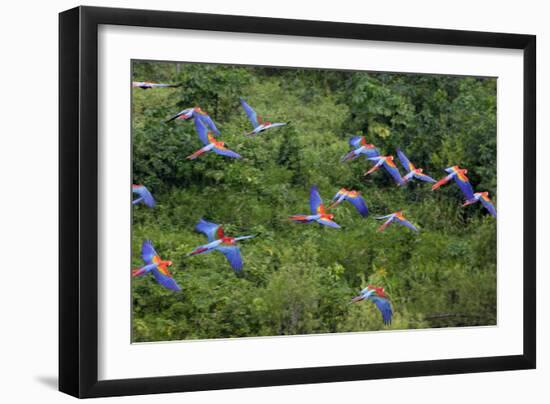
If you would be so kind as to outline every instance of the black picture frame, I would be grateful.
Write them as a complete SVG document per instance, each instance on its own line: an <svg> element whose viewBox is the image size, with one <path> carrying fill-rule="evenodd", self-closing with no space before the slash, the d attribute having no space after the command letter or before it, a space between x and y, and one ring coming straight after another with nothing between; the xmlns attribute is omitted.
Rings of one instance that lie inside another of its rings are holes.
<svg viewBox="0 0 550 404"><path fill-rule="evenodd" d="M536 219L536 36L527 35L359 24L144 10L85 7L77 7L59 14L59 218L59 391L81 398L283 385L495 371L536 368ZM524 68L523 111L524 172L523 297L523 354L507 356L289 369L98 381L98 82L98 28L100 24L235 32L432 44L518 49L523 51Z"/></svg>

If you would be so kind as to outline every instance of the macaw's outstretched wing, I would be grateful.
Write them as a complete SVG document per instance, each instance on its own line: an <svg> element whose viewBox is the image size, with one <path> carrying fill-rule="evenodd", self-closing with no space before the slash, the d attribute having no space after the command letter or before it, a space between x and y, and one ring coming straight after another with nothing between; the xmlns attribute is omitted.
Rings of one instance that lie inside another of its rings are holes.
<svg viewBox="0 0 550 404"><path fill-rule="evenodd" d="M495 217L497 216L496 210L493 204L489 198L484 196L483 195L480 199L480 200L482 204L494 218Z"/></svg>
<svg viewBox="0 0 550 404"><path fill-rule="evenodd" d="M138 186L132 186L132 191L136 193L142 198L143 198L143 203L151 208L155 208L155 199L149 190L145 186L141 185L136 185Z"/></svg>
<svg viewBox="0 0 550 404"><path fill-rule="evenodd" d="M468 200L474 198L474 192L472 187L468 179L464 177L462 179L460 175L456 175L454 178L456 183L459 187L464 195L465 199Z"/></svg>
<svg viewBox="0 0 550 404"><path fill-rule="evenodd" d="M397 154L400 161L406 172L409 172L415 169L414 165L410 162L406 155L399 149L397 149Z"/></svg>
<svg viewBox="0 0 550 404"><path fill-rule="evenodd" d="M366 144L366 140L365 140L364 136L354 136L350 138L348 142L351 147L355 147L357 148Z"/></svg>
<svg viewBox="0 0 550 404"><path fill-rule="evenodd" d="M208 131L205 125L201 119L200 118L194 120L196 131L199 137L199 138L204 145L209 145L210 141L208 137Z"/></svg>
<svg viewBox="0 0 550 404"><path fill-rule="evenodd" d="M457 174L454 173L452 173L444 177L438 181L432 186L432 190L438 189L440 187L448 182Z"/></svg>
<svg viewBox="0 0 550 404"><path fill-rule="evenodd" d="M220 155L233 158L237 158L238 159L243 157L239 154L227 148L215 145L212 150L213 151L217 154Z"/></svg>
<svg viewBox="0 0 550 404"><path fill-rule="evenodd" d="M153 268L152 272L157 282L161 285L171 290L180 292L182 290L170 273L165 267L158 267L154 269Z"/></svg>
<svg viewBox="0 0 550 404"><path fill-rule="evenodd" d="M132 190L133 192L138 194L142 199L145 204L146 205L152 209L155 205L155 201L152 195L148 189L145 186L141 185L133 185Z"/></svg>
<svg viewBox="0 0 550 404"><path fill-rule="evenodd" d="M384 160L381 158L374 156L376 157L370 157L366 158L370 161L371 161L375 162L374 166L373 166L364 174L367 175L368 175L377 170L384 164Z"/></svg>
<svg viewBox="0 0 550 404"><path fill-rule="evenodd" d="M316 215L322 213L324 213L324 208L321 197L320 196L318 190L316 186L312 186L310 190L310 210L312 215Z"/></svg>
<svg viewBox="0 0 550 404"><path fill-rule="evenodd" d="M331 220L327 219L320 219L316 221L322 225L334 228L341 228L337 223Z"/></svg>
<svg viewBox="0 0 550 404"><path fill-rule="evenodd" d="M253 126L253 129L257 128L260 125L258 121L258 117L256 112L249 106L243 98L240 98L240 101L243 108L249 120Z"/></svg>
<svg viewBox="0 0 550 404"><path fill-rule="evenodd" d="M289 218L290 220L302 223L310 223L312 219L308 219L308 215L292 215L294 216L289 216Z"/></svg>
<svg viewBox="0 0 550 404"><path fill-rule="evenodd" d="M340 161L343 162L353 160L359 157L361 155L356 150L352 150L343 156L342 156Z"/></svg>
<svg viewBox="0 0 550 404"><path fill-rule="evenodd" d="M209 242L213 241L224 236L223 227L220 225L215 223L209 222L201 218L195 227L195 231L205 234L207 237Z"/></svg>
<svg viewBox="0 0 550 404"><path fill-rule="evenodd" d="M272 123L265 129L269 129L277 127L285 126L289 124L289 122L274 122L276 123Z"/></svg>
<svg viewBox="0 0 550 404"><path fill-rule="evenodd" d="M384 231L392 222L394 219L394 215L389 215L387 220L379 227L377 231L380 232ZM375 219L383 219L386 217L378 217Z"/></svg>
<svg viewBox="0 0 550 404"><path fill-rule="evenodd" d="M149 264L153 263L153 258L158 255L153 246L151 241L149 240L144 240L142 244L142 257L143 261L147 264Z"/></svg>
<svg viewBox="0 0 550 404"><path fill-rule="evenodd" d="M420 180L427 182L436 183L436 180L425 174L421 173L414 173L414 177Z"/></svg>
<svg viewBox="0 0 550 404"><path fill-rule="evenodd" d="M370 299L376 306L380 312L381 313L384 324L387 325L391 324L392 317L393 315L393 311L390 303L387 299L375 296L371 296Z"/></svg>
<svg viewBox="0 0 550 404"><path fill-rule="evenodd" d="M419 231L417 227L416 227L406 219L402 219L398 217L395 217L395 220L402 225L407 227L415 231Z"/></svg>
<svg viewBox="0 0 550 404"><path fill-rule="evenodd" d="M331 203L333 203L339 199L344 193L342 190L338 190L337 192L331 200Z"/></svg>
<svg viewBox="0 0 550 404"><path fill-rule="evenodd" d="M205 125L209 127L212 131L218 135L222 134L221 133L216 126L212 118L206 113L197 113L196 115L197 119L195 120L200 120Z"/></svg>
<svg viewBox="0 0 550 404"><path fill-rule="evenodd" d="M236 273L242 272L243 264L241 255L239 247L232 246L230 247L217 247L218 250L223 253Z"/></svg>
<svg viewBox="0 0 550 404"><path fill-rule="evenodd" d="M367 217L369 213L367 205L364 199L361 195L357 195L355 196L347 196L346 199L353 204L356 209L360 214L361 216L366 217Z"/></svg>
<svg viewBox="0 0 550 404"><path fill-rule="evenodd" d="M384 161L384 167L386 170L399 185L403 185L404 183L403 179L398 169L395 165L395 164Z"/></svg>

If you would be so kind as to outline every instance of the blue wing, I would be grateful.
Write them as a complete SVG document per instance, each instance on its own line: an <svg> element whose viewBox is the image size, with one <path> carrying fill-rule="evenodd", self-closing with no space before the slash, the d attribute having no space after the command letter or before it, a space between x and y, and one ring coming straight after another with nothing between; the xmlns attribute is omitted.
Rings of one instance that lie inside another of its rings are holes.
<svg viewBox="0 0 550 404"><path fill-rule="evenodd" d="M459 178L459 175L455 175L454 178L456 183L459 187L464 195L466 200L470 200L470 199L474 198L474 192L472 187L469 181L465 181Z"/></svg>
<svg viewBox="0 0 550 404"><path fill-rule="evenodd" d="M232 247L218 247L217 250L223 253L236 273L242 272L243 264L241 255L239 247L230 246Z"/></svg>
<svg viewBox="0 0 550 404"><path fill-rule="evenodd" d="M214 122L210 116L206 114L197 114L198 119L195 119L202 121L202 123L206 125L214 132L218 135L222 134L221 133L217 128Z"/></svg>
<svg viewBox="0 0 550 404"><path fill-rule="evenodd" d="M243 98L240 98L240 101L243 108L249 120L255 129L257 127L261 125L258 123L257 114L245 101Z"/></svg>
<svg viewBox="0 0 550 404"><path fill-rule="evenodd" d="M224 147L223 148L216 146L212 149L216 154L228 157L235 158L241 158L243 157L239 154L231 150Z"/></svg>
<svg viewBox="0 0 550 404"><path fill-rule="evenodd" d="M403 152L399 149L397 149L397 154L400 161L406 172L410 172L414 167L412 164Z"/></svg>
<svg viewBox="0 0 550 404"><path fill-rule="evenodd" d="M391 324L392 317L393 315L393 311L390 302L386 299L379 297L375 296L371 296L370 299L376 305L382 316L383 321L385 325L387 325Z"/></svg>
<svg viewBox="0 0 550 404"><path fill-rule="evenodd" d="M151 241L149 240L145 240L142 244L142 258L146 264L151 264L153 259L153 257L158 255L153 246Z"/></svg>
<svg viewBox="0 0 550 404"><path fill-rule="evenodd" d="M196 119L194 120L195 124L195 127L200 140L205 145L209 145L210 143L209 139L208 138L208 132L206 127L202 121L201 119Z"/></svg>
<svg viewBox="0 0 550 404"><path fill-rule="evenodd" d="M141 185L143 186L134 187L132 188L133 192L138 194L142 199L145 204L146 205L152 209L155 205L155 201L152 195L148 189L145 186Z"/></svg>
<svg viewBox="0 0 550 404"><path fill-rule="evenodd" d="M401 219L397 217L396 216L394 220L403 225L415 231L418 231L418 228L416 227L411 223L407 220L405 219Z"/></svg>
<svg viewBox="0 0 550 404"><path fill-rule="evenodd" d="M367 217L369 213L367 205L362 196L358 195L359 196L351 197L346 197L346 199L352 203L356 209L363 217Z"/></svg>
<svg viewBox="0 0 550 404"><path fill-rule="evenodd" d="M156 268L151 271L152 272L157 282L163 286L171 290L177 291L181 291L180 287L175 280L175 279L170 276L166 275L162 273Z"/></svg>
<svg viewBox="0 0 550 404"><path fill-rule="evenodd" d="M195 231L200 232L206 235L208 239L209 243L217 239L218 234L218 230L220 227L220 225L210 222L207 221L201 218L198 223L195 227Z"/></svg>
<svg viewBox="0 0 550 404"><path fill-rule="evenodd" d="M421 173L422 174L416 173L414 175L415 179L416 178L423 181L427 182L436 183L436 180L429 176L425 174Z"/></svg>
<svg viewBox="0 0 550 404"><path fill-rule="evenodd" d="M398 184L402 185L405 183L404 182L398 169L395 165L389 165L385 160L383 164L386 170Z"/></svg>
<svg viewBox="0 0 550 404"><path fill-rule="evenodd" d="M316 186L312 186L310 192L310 210L312 215L316 215L319 213L319 209L322 205L322 201L317 188Z"/></svg>
<svg viewBox="0 0 550 404"><path fill-rule="evenodd" d="M331 220L327 219L320 219L316 221L322 225L334 228L341 228L337 223Z"/></svg>
<svg viewBox="0 0 550 404"><path fill-rule="evenodd" d="M497 215L496 209L495 208L491 201L487 199L487 200L482 197L481 196L480 200L482 204L489 212L493 217L496 217Z"/></svg>

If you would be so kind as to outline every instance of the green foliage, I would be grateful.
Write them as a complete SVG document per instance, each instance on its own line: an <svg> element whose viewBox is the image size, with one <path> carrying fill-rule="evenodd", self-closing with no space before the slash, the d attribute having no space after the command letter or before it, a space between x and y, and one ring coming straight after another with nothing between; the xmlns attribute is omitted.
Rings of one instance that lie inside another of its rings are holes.
<svg viewBox="0 0 550 404"><path fill-rule="evenodd" d="M496 222L477 205L461 208L462 196L453 184L432 193L428 184L415 182L399 189L382 171L363 177L370 164L362 159L343 164L338 160L349 148L347 141L352 134L362 133L385 154L394 154L397 147L402 148L416 165L437 179L445 175L443 168L456 164L465 167L477 191L489 191L495 203L496 181L496 80L484 78L241 67L210 65L134 62L133 79L183 84L176 89L133 90L133 182L146 184L159 204L152 210L138 204L133 210L133 267L141 266L140 249L143 239L151 239L162 257L173 261L172 272L184 291L176 294L159 286L150 275L133 280L133 340L138 341L221 338L496 324ZM349 203L343 203L334 212L342 230L290 223L288 215L309 212L309 187L316 183L326 203L341 186L361 190L372 214L367 220L360 217ZM216 252L188 258L186 254L206 239L192 230L200 217L224 224L228 235L254 234L258 237L240 243L245 267L243 277L236 277L222 254ZM181 109L200 105L215 121L227 146L245 157L237 161L208 153L193 162L184 159L201 146L191 122L163 122ZM395 313L391 326L385 327L373 303L348 304L351 298L370 283L387 288ZM263 116L274 121L292 121L287 127L274 129L251 139L242 135L251 128L238 102L241 95ZM381 233L376 232L380 223L371 217L400 210L422 230L417 234L396 225Z"/></svg>

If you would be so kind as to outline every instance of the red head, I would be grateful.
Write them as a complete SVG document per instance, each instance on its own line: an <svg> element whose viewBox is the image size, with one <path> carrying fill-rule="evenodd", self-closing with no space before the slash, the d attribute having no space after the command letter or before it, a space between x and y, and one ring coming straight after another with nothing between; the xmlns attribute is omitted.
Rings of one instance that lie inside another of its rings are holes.
<svg viewBox="0 0 550 404"><path fill-rule="evenodd" d="M159 265L166 266L170 266L172 265L172 261L168 260L161 260L159 263Z"/></svg>

